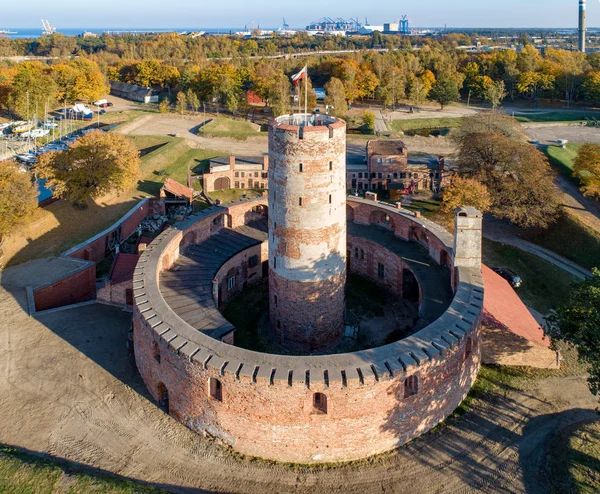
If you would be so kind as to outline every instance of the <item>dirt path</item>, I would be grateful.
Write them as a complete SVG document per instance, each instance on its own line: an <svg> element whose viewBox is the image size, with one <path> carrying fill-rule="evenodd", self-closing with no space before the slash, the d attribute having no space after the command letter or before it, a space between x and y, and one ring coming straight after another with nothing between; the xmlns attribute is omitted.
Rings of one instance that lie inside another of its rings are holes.
<svg viewBox="0 0 600 494"><path fill-rule="evenodd" d="M132 316L115 308L95 305L62 311L31 318L24 312L26 275L40 271L37 261L3 271L0 281L0 368L3 378L0 382L0 442L59 457L179 492L196 492L200 489L219 492L270 493L293 492L448 492L546 492L544 444L562 428L587 419L594 413L595 400L589 392L583 377L556 377L535 381L527 392L507 388L492 401L477 401L472 411L439 432L429 434L396 452L365 462L328 469L294 468L257 461L237 460L213 443L194 434L160 410L149 398L126 346Z"/></svg>

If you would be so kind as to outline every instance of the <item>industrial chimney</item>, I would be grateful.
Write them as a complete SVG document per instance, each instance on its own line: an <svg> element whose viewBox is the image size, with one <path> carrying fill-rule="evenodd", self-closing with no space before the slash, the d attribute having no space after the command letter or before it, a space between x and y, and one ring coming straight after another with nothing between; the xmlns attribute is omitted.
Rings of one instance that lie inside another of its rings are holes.
<svg viewBox="0 0 600 494"><path fill-rule="evenodd" d="M585 44L586 22L586 0L579 0L579 49L581 52L585 52Z"/></svg>

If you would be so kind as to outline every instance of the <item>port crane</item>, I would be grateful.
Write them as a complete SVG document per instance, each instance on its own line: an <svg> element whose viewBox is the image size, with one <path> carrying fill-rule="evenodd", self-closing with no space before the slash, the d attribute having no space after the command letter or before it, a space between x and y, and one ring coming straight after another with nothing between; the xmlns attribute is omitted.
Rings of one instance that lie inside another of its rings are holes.
<svg viewBox="0 0 600 494"><path fill-rule="evenodd" d="M51 35L55 33L56 33L56 28L50 24L51 23L47 20L42 19L41 22L42 22L43 30L43 34L47 35Z"/></svg>

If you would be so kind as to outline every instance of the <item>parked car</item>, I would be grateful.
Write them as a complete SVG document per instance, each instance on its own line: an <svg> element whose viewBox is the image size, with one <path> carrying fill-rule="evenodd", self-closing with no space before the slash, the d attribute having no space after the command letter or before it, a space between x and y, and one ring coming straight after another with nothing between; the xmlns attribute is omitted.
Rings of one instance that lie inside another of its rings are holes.
<svg viewBox="0 0 600 494"><path fill-rule="evenodd" d="M523 280L519 276L509 269L502 267L493 267L492 270L508 281L513 288L517 288L521 286Z"/></svg>

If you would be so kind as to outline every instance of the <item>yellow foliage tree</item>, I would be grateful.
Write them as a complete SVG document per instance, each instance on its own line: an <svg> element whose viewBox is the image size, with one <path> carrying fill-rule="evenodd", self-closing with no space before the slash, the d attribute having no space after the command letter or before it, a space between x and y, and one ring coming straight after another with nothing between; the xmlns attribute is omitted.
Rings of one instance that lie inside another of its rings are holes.
<svg viewBox="0 0 600 494"><path fill-rule="evenodd" d="M66 199L78 208L86 208L89 199L95 199L110 192L127 190L135 184L139 176L141 162L138 151L129 139L122 135L95 131L86 134L74 143L67 151L47 153L41 156L37 168L38 173L41 178L46 178L50 187L54 188L56 196Z"/></svg>
<svg viewBox="0 0 600 494"><path fill-rule="evenodd" d="M600 146L596 144L584 144L579 150L577 157L574 162L574 175L580 179L584 195L600 199Z"/></svg>
<svg viewBox="0 0 600 494"><path fill-rule="evenodd" d="M37 201L38 191L32 182L30 173L22 173L19 169L17 164L13 162L0 163L0 238L11 232L16 227L21 224L32 215L38 205Z"/></svg>
<svg viewBox="0 0 600 494"><path fill-rule="evenodd" d="M461 177L455 177L450 185L445 187L442 196L442 203L440 210L447 213L452 212L457 208L463 206L470 206L474 207L483 213L489 211L492 204L492 200L489 192L486 186L476 179Z"/></svg>

